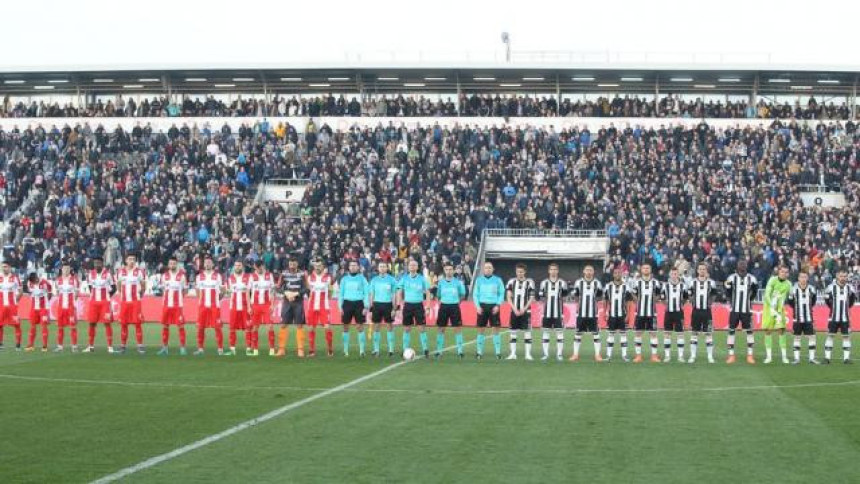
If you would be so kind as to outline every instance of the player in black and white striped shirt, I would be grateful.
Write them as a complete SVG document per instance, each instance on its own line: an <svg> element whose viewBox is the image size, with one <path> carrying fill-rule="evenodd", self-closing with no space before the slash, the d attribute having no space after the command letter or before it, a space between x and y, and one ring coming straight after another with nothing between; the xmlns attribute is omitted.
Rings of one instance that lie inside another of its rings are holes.
<svg viewBox="0 0 860 484"><path fill-rule="evenodd" d="M507 359L516 360L516 350L519 330L524 332L525 360L532 360L531 349L532 342L531 325L531 305L534 301L535 293L535 285L533 280L526 277L526 264L518 263L516 267L516 277L509 280L506 287L507 299L511 309L510 318L510 353Z"/></svg>
<svg viewBox="0 0 860 484"><path fill-rule="evenodd" d="M809 356L808 360L810 364L819 364L815 358L816 348L816 336L813 321L813 308L817 301L817 293L815 288L808 284L809 276L805 271L801 271L798 276L798 281L793 287L786 302L792 306L794 314L793 332L794 336L793 348L794 352L794 359L793 364L798 364L800 360L801 339L803 334L807 336Z"/></svg>
<svg viewBox="0 0 860 484"><path fill-rule="evenodd" d="M652 275L652 266L648 263L642 263L640 267L640 278L634 282L632 291L636 299L636 317L634 323L634 332L635 354L634 363L642 363L642 336L644 331L650 337L651 355L651 362L661 362L657 353L658 339L656 331L656 301L661 291L661 285Z"/></svg>
<svg viewBox="0 0 860 484"><path fill-rule="evenodd" d="M726 363L733 363L735 359L735 332L739 323L746 332L747 348L747 363L755 364L753 353L755 339L752 327L752 300L757 295L758 285L756 278L747 272L747 262L743 260L738 260L735 273L730 275L724 283L731 306L730 310L727 343L729 357Z"/></svg>
<svg viewBox="0 0 860 484"><path fill-rule="evenodd" d="M547 360L549 356L550 330L554 330L556 337L556 357L560 362L563 357L564 340L563 327L563 301L568 292L568 283L559 277L559 265L553 262L549 266L548 271L549 277L541 282L539 290L539 299L543 301L542 322L543 331L542 336L543 360Z"/></svg>
<svg viewBox="0 0 860 484"><path fill-rule="evenodd" d="M699 334L704 333L706 342L708 363L714 363L714 352L712 326L712 301L715 294L716 284L709 276L708 265L702 262L697 265L697 277L690 282L688 292L692 306L691 322L690 357L687 363L694 363L696 359Z"/></svg>
<svg viewBox="0 0 860 484"><path fill-rule="evenodd" d="M594 278L594 268L590 265L586 265L583 270L583 278L578 279L573 286L573 296L578 302L576 329L574 340L574 352L569 361L578 361L581 342L583 332L591 332L593 337L594 353L594 359L598 362L602 361L600 350L601 344L598 323L598 313L597 302L602 292L602 284Z"/></svg>
<svg viewBox="0 0 860 484"><path fill-rule="evenodd" d="M843 363L851 364L850 354L851 346L850 323L850 309L856 301L856 295L854 291L847 283L847 271L840 269L837 273L836 281L829 286L825 294L825 300L830 309L830 316L828 324L828 333L825 345L825 365L830 363L834 337L839 331L842 335Z"/></svg>
<svg viewBox="0 0 860 484"><path fill-rule="evenodd" d="M685 301L687 297L687 289L684 283L680 278L678 269L672 268L667 282L663 284L662 296L666 307L664 315L664 357L663 362L667 362L671 361L671 336L673 332L676 336L676 344L678 356L678 361L683 362L684 346L685 342L684 331L684 316L683 309Z"/></svg>
<svg viewBox="0 0 860 484"><path fill-rule="evenodd" d="M613 269L613 280L604 287L604 298L608 324L607 349L607 362L611 361L616 337L618 336L621 348L622 361L627 362L627 316L628 304L631 298L629 288L622 278L622 272L620 268Z"/></svg>

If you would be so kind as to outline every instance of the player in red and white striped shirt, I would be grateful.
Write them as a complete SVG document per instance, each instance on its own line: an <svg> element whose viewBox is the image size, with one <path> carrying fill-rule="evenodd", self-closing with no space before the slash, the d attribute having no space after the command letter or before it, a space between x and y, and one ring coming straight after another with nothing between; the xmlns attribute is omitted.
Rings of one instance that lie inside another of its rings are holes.
<svg viewBox="0 0 860 484"><path fill-rule="evenodd" d="M204 355L205 329L210 328L215 330L217 347L219 356L223 354L223 335L220 317L220 299L223 288L223 281L221 275L214 270L214 263L210 255L205 255L204 260L204 270L197 275L196 286L199 297L197 325L197 342L198 348L194 355Z"/></svg>
<svg viewBox="0 0 860 484"><path fill-rule="evenodd" d="M104 325L105 336L108 353L113 353L113 343L111 297L114 293L116 288L113 276L109 270L105 268L103 258L96 256L93 260L93 268L86 274L90 293L87 305L88 337L88 345L84 352L93 352L97 325L100 324Z"/></svg>
<svg viewBox="0 0 860 484"><path fill-rule="evenodd" d="M250 276L244 272L244 264L237 260L234 264L233 272L229 277L227 281L227 290L230 295L229 312L229 336L230 354L235 355L236 349L237 331L244 331L245 335L246 351L246 356L252 356L251 335L252 331L248 331L250 316L250 300L249 296L250 282Z"/></svg>
<svg viewBox="0 0 860 484"><path fill-rule="evenodd" d="M307 276L308 300L307 320L309 344L311 355L315 353L316 346L315 342L316 326L322 324L325 331L325 338L328 355L333 356L333 335L330 325L330 298L332 283L332 278L326 271L324 262L317 258L314 262L314 270Z"/></svg>
<svg viewBox="0 0 860 484"><path fill-rule="evenodd" d="M52 290L51 286L48 280L43 278L40 279L37 274L31 273L28 278L27 288L31 298L31 307L29 316L30 326L28 345L26 351L34 351L34 346L37 328L41 326L42 346L42 351L46 352L48 348L49 303L51 298Z"/></svg>
<svg viewBox="0 0 860 484"><path fill-rule="evenodd" d="M187 285L186 272L178 267L178 260L174 257L169 257L168 268L161 277L164 295L161 322L163 326L162 331L162 346L157 355L168 355L169 325L177 325L179 338L181 356L186 354L186 341L185 322L183 314L184 306L184 295Z"/></svg>
<svg viewBox="0 0 860 484"><path fill-rule="evenodd" d="M57 345L54 352L62 352L63 348L66 326L70 329L72 347L71 348L72 352L77 352L77 310L76 306L80 285L78 278L72 273L70 260L65 260L62 262L61 273L54 282L54 291L58 296L56 313L57 329Z"/></svg>
<svg viewBox="0 0 860 484"><path fill-rule="evenodd" d="M21 350L21 337L22 337L18 315L18 299L21 293L21 285L18 276L12 272L11 267L8 262L3 261L0 275L0 350L3 346L3 326L8 325L14 327L16 342L16 349Z"/></svg>
<svg viewBox="0 0 860 484"><path fill-rule="evenodd" d="M121 344L120 353L125 353L128 337L128 324L134 324L136 341L139 354L144 354L142 323L142 310L141 301L146 285L146 271L137 266L137 260L135 255L127 255L126 260L126 265L118 270L116 279L120 296L120 309L119 320L121 327Z"/></svg>
<svg viewBox="0 0 860 484"><path fill-rule="evenodd" d="M269 352L272 357L275 352L275 334L271 316L273 297L273 292L275 284L273 275L267 271L262 260L258 260L255 265L255 272L250 275L251 303L252 344L254 356L259 355L259 332L261 325L266 325L268 329Z"/></svg>

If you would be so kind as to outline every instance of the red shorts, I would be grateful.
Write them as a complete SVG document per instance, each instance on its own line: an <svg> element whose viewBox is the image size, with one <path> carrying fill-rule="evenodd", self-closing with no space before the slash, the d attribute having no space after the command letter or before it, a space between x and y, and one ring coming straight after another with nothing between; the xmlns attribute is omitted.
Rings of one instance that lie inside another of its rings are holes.
<svg viewBox="0 0 860 484"><path fill-rule="evenodd" d="M49 311L46 309L31 309L29 316L29 320L31 324L46 324L49 320Z"/></svg>
<svg viewBox="0 0 860 484"><path fill-rule="evenodd" d="M60 326L75 326L77 322L76 312L74 308L57 308L57 324Z"/></svg>
<svg viewBox="0 0 860 484"><path fill-rule="evenodd" d="M120 303L120 309L119 320L121 324L141 324L142 320L141 315L141 301L128 301Z"/></svg>
<svg viewBox="0 0 860 484"><path fill-rule="evenodd" d="M220 313L220 308L216 307L208 308L201 305L198 310L198 316L197 323L199 327L219 329L221 328Z"/></svg>
<svg viewBox="0 0 860 484"><path fill-rule="evenodd" d="M310 308L306 313L306 324L313 326L317 326L319 323L324 325L329 323L329 311L325 309L315 310Z"/></svg>
<svg viewBox="0 0 860 484"><path fill-rule="evenodd" d="M87 309L87 319L90 324L103 323L109 323L112 321L111 306L111 300L95 301L91 300L88 304Z"/></svg>
<svg viewBox="0 0 860 484"><path fill-rule="evenodd" d="M250 316L246 310L232 310L231 308L229 315L229 326L231 330L245 330L249 325Z"/></svg>
<svg viewBox="0 0 860 484"><path fill-rule="evenodd" d="M271 306L266 304L252 304L251 319L251 324L256 326L266 324L272 324L271 311Z"/></svg>
<svg viewBox="0 0 860 484"><path fill-rule="evenodd" d="M183 313L183 308L179 307L163 307L161 318L162 324L169 325L181 325L185 324Z"/></svg>
<svg viewBox="0 0 860 484"><path fill-rule="evenodd" d="M7 325L18 326L20 323L18 316L18 310L17 306L0 306L0 326Z"/></svg>

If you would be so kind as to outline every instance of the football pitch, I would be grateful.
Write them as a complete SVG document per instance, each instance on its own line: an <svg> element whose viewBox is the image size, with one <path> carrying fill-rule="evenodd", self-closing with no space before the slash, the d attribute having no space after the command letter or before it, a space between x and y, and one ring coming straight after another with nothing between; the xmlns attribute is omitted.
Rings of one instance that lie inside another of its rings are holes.
<svg viewBox="0 0 860 484"><path fill-rule="evenodd" d="M464 330L469 345L464 361L448 351L441 360L403 362L398 358L318 357L310 359L243 356L218 357L211 347L203 357L155 356L161 326L147 325L148 354L108 355L102 342L96 354L19 353L8 349L12 333L6 333L7 349L0 353L0 478L3 483L89 482L126 470L121 482L563 482L578 480L597 482L860 482L860 372L857 365L842 365L838 338L832 366L725 364L725 333L717 333L717 364L708 365L701 346L698 364L657 364L593 363L589 335L584 338L581 362L497 361L488 342L484 361L474 360L474 329ZM761 335L757 335L757 357L762 357ZM566 356L573 337L568 332ZM819 335L819 360L824 343ZM540 354L539 338L533 354Z"/></svg>

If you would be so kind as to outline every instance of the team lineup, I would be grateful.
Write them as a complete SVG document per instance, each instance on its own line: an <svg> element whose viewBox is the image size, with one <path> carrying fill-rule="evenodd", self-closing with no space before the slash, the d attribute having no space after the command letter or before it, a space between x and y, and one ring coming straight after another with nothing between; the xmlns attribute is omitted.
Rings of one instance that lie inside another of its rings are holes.
<svg viewBox="0 0 860 484"><path fill-rule="evenodd" d="M158 355L167 355L171 326L177 329L180 355L187 355L184 299L195 293L198 302L196 355L204 355L207 331L214 334L218 355L235 355L239 331L243 333L246 356L259 356L259 334L266 331L269 356L284 357L294 325L297 357L315 357L317 329L322 326L327 356L334 356L333 328L329 317L334 303L341 313L343 356L350 355L352 332L356 337L359 357L368 354L368 336L363 325L371 322L370 355L382 354L382 332L386 339L385 349L390 357L398 350L393 323L398 316L403 326L400 350L411 359L413 331L417 333L421 352L428 360L432 354L425 323L431 310L424 302L434 299L438 302L434 356L439 359L445 350L448 327L453 332L457 357L465 358L460 304L469 297L463 281L455 276L453 266L445 263L442 276L432 283L420 270L417 261L409 260L406 273L395 279L385 261L377 264L377 273L368 281L354 260L336 286L323 261L316 259L310 272L300 271L297 260L290 259L287 270L277 278L258 261L250 273L239 260L226 277L215 270L212 257L205 257L193 288L173 257L160 279L164 291L161 310L162 340ZM673 340L678 362L695 363L700 343L704 343L708 363L715 363L711 307L721 294L730 305L726 363L735 363L736 334L740 329L746 337L746 363L755 364L752 303L760 284L747 270L746 261L739 261L735 272L719 285L710 278L707 264L698 264L695 278L685 282L674 268L666 281L657 281L648 262L640 265L638 278L626 282L620 269L613 270L611 282L601 284L592 266L585 266L582 277L571 284L560 277L558 263L549 263L546 278L536 285L523 263L516 266L516 276L505 284L488 261L484 264L470 297L475 306L477 332L475 357L482 360L488 334L497 359L517 360L519 339L523 339L523 358L532 361L532 307L540 311L542 360L551 359L550 346L555 339L555 359L564 360L565 346L563 302L571 297L577 304L571 361L579 361L583 336L590 333L596 362L613 361L617 344L621 360L628 363L629 316L633 321L633 363L644 362L643 344L648 340L650 362L671 362ZM56 296L56 352L63 352L68 329L72 352L78 352L78 296L89 295L84 316L88 326L86 353L95 351L96 332L102 326L108 352L124 354L128 347L129 330L134 329L137 352L144 354L141 304L148 277L132 254L114 274L97 257L86 274L87 292L66 260L54 281L30 274L25 287L32 299L27 351L35 351L36 335L41 334L41 351L48 352L50 301ZM801 363L802 337L806 337L809 364L831 363L837 334L842 336L842 362L851 364L850 309L857 297L848 283L846 270L839 270L835 280L824 292L824 301L830 310L823 360L818 361L812 309L818 302L818 291L809 284L807 273L800 272L795 283L788 280L789 269L781 265L765 284L761 328L764 332L765 364L773 361L773 341L776 336L782 363ZM24 288L8 263L3 263L0 275L0 326L13 326L17 351L22 349L23 337L17 304ZM505 301L510 306L509 355L503 356L500 312ZM221 304L223 297L229 298L228 343L225 349ZM788 358L788 305L793 311L793 359ZM661 356L656 302L664 302ZM120 325L120 348L113 348L113 316ZM606 318L605 348L598 319L604 310ZM110 302L117 292L119 308L115 316ZM280 324L271 316L280 300ZM692 307L687 325L684 308L688 303Z"/></svg>

